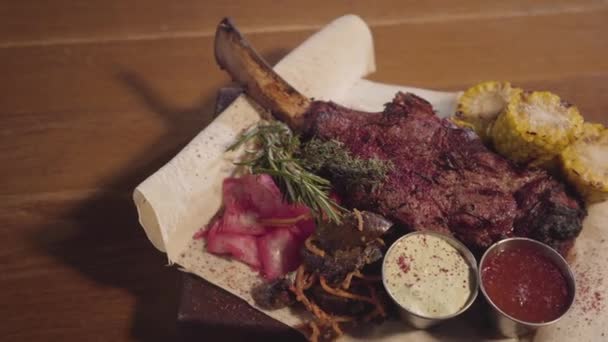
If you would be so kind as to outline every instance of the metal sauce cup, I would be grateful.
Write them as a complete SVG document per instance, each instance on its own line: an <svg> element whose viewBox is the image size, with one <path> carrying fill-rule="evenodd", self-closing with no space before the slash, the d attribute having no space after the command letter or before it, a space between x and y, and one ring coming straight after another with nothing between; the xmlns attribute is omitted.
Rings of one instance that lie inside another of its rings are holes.
<svg viewBox="0 0 608 342"><path fill-rule="evenodd" d="M516 337L529 334L541 327L552 324L560 320L570 309L574 301L575 293L575 281L571 270L565 259L556 251L548 245L532 239L518 237L505 239L498 242L493 245L485 252L480 261L479 272L478 276L482 294L491 307L490 318L492 323L498 331L498 332L507 337ZM517 245L526 244L532 245L539 250L553 262L561 272L567 281L570 295L568 306L561 315L554 320L542 323L526 322L513 317L507 314L494 304L492 300L486 292L483 281L482 272L487 258Z"/></svg>
<svg viewBox="0 0 608 342"><path fill-rule="evenodd" d="M398 309L401 319L417 329L426 329L447 320L455 317L466 311L474 302L478 294L478 276L477 263L475 258L469 249L453 237L430 231L417 231L404 235L393 243L384 256L390 255L392 249L396 246L403 240L415 235L430 235L441 238L455 248L464 258L470 268L471 293L468 299L462 308L458 311L448 316L432 317L426 317L410 311L400 303L396 299L387 284L386 269L387 258L385 256L382 267L382 277L384 288Z"/></svg>

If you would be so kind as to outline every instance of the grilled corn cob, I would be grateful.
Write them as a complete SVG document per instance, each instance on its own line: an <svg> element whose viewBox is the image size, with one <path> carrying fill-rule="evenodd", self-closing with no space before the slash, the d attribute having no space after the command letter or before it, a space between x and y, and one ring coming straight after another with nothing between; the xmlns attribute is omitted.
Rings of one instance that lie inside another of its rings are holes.
<svg viewBox="0 0 608 342"><path fill-rule="evenodd" d="M581 134L583 119L577 108L564 102L556 95L549 92L524 92L517 98L510 101L504 112L500 114L490 129L490 133L494 146L498 152L512 160L523 163L528 163L532 165L549 167L555 161L560 152L575 140Z"/></svg>
<svg viewBox="0 0 608 342"><path fill-rule="evenodd" d="M608 199L608 130L600 124L595 124L585 123L583 126L583 133L579 139L561 152L560 159L563 170L567 178L576 189L585 197L588 202L596 202Z"/></svg>
<svg viewBox="0 0 608 342"><path fill-rule="evenodd" d="M457 107L457 111L452 120L456 124L460 126L472 128L484 141L488 141L489 136L487 130L501 112L503 112L512 98L518 96L523 90L511 87L511 83L505 82L488 81L477 84L465 91L459 98Z"/></svg>

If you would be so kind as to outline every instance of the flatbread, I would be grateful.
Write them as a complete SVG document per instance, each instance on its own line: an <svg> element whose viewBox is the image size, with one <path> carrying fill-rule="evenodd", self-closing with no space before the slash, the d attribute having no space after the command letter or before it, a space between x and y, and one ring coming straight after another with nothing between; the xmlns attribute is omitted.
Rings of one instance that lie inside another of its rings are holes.
<svg viewBox="0 0 608 342"><path fill-rule="evenodd" d="M240 151L227 153L226 149L242 131L257 123L266 113L242 94L204 130L200 133L172 160L138 186L133 195L140 222L152 244L167 255L169 263L178 264L183 271L195 274L241 298L256 307L250 295L250 288L261 281L258 274L242 263L206 253L202 241L192 239L193 234L208 223L220 207L222 180L235 172L233 161ZM382 84L362 79L375 70L372 32L358 16L348 15L337 19L307 40L276 65L275 70L300 92L315 99L330 100L355 109L379 112L397 91L411 92L428 100L434 107L438 115L444 117L454 113L458 92L442 92L402 86ZM540 341L599 341L605 329L602 325L608 319L608 311L600 299L596 305L589 302L605 295L608 255L605 249L606 231L602 225L608 222L608 202L591 207L582 233L576 244L573 265L579 284L584 283L587 288L585 294L580 289L576 304L569 314L557 324L541 330L534 339ZM472 310L463 316L428 331L413 330L399 322L386 323L357 337L347 336L344 340L413 341L451 341L496 340L484 327L483 312ZM256 308L270 316L293 327L300 325L308 318L307 314L289 309L266 311Z"/></svg>

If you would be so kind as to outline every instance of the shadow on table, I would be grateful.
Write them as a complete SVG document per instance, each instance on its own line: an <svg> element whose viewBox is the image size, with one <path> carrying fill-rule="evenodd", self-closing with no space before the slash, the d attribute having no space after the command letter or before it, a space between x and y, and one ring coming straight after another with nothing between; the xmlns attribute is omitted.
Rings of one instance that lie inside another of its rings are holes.
<svg viewBox="0 0 608 342"><path fill-rule="evenodd" d="M125 289L136 297L135 311L132 318L131 338L141 341L169 341L178 339L176 319L181 285L180 272L173 267L164 267L167 263L166 256L153 248L139 224L131 195L132 191L139 183L166 163L214 118L215 95L203 98L191 108L175 108L164 99L138 74L122 69L117 75L117 81L123 84L126 90L137 96L150 111L166 122L167 132L146 148L135 158L123 167L123 172L108 180L103 191L95 192L95 195L78 204L75 210L68 216L68 224L75 226L78 230L58 243L47 236L36 235L31 238L39 247L77 270L94 281L109 287ZM269 56L270 62L275 62L285 54L283 50ZM222 331L226 332L235 328L224 327ZM54 227L49 227L48 231L51 235ZM90 308L92 313L97 308ZM223 327L213 327L217 330Z"/></svg>
<svg viewBox="0 0 608 342"><path fill-rule="evenodd" d="M120 71L117 75L117 82L124 84L126 90L135 94L149 110L165 122L166 132L123 167L123 172L106 182L103 191L98 192L77 205L73 212L69 214L69 223L79 229L57 243L50 243L47 236L35 236L35 241L50 253L96 282L110 287L125 289L136 298L135 311L132 318L132 338L142 341L170 341L176 334L175 323L180 284L179 272L174 268L164 267L167 263L166 256L153 248L139 225L131 193L138 184L164 164L213 119L215 98L205 98L190 108L174 108L158 95L156 91L140 76L130 71ZM116 127L120 128L121 123L116 123ZM117 312L125 312L121 307Z"/></svg>

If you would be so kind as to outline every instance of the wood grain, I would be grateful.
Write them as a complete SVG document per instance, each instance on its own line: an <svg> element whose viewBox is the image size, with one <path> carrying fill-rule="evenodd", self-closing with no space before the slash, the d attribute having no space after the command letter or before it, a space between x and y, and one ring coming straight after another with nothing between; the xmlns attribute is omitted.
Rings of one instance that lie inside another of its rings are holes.
<svg viewBox="0 0 608 342"><path fill-rule="evenodd" d="M528 17L543 14L590 12L607 7L604 0L537 0L533 2L524 0L504 1L454 0L450 1L434 0L427 1L399 0L312 1L307 2L290 0L261 0L253 2L245 0L211 1L186 0L174 2L155 0L113 0L75 3L69 0L46 1L42 0L26 0L7 3L0 7L0 46L10 46L84 43L94 41L107 41L153 39L168 37L193 37L212 36L220 17L232 16L244 32L275 32L317 29L336 17L349 13L359 14L371 25L391 25L407 22L438 22L461 21L476 18Z"/></svg>
<svg viewBox="0 0 608 342"><path fill-rule="evenodd" d="M370 78L379 81L441 89L460 89L483 79L507 79L526 87L552 90L579 106L587 119L608 123L608 38L608 6L606 1L537 1L532 4L522 0L505 2L463 1L387 1L285 2L276 7L271 0L257 1L254 8L245 1L135 1L75 2L64 0L49 2L29 0L0 5L0 62L0 249L0 338L11 341L55 340L66 341L175 340L175 320L178 301L179 278L177 270L163 266L167 260L149 244L137 222L130 194L135 185L163 164L212 119L217 89L230 81L215 65L211 49L213 28L223 15L232 15L269 60L276 61L330 19L348 12L358 13L371 23L376 43L379 71Z"/></svg>

